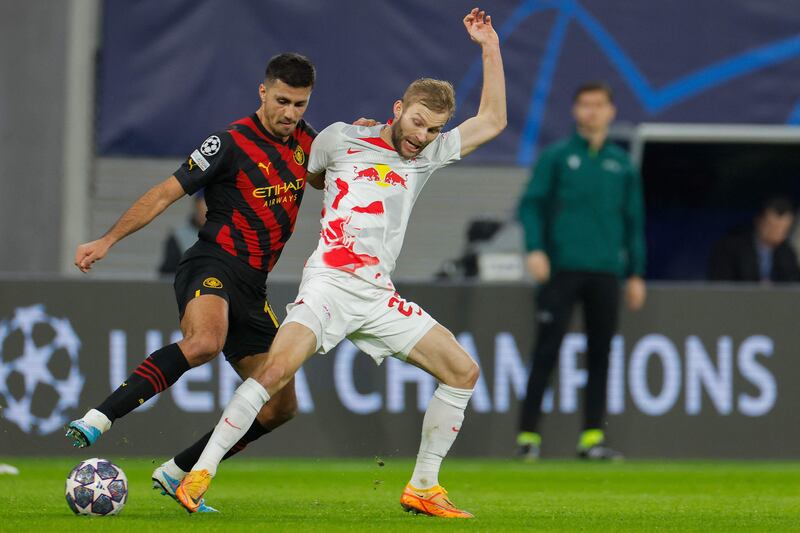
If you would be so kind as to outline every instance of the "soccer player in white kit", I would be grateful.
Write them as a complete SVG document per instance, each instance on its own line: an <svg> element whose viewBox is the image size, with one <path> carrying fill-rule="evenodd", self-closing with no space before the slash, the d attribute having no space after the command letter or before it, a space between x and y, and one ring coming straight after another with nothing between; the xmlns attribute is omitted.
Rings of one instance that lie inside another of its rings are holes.
<svg viewBox="0 0 800 533"><path fill-rule="evenodd" d="M471 514L454 506L437 480L440 466L460 430L464 412L479 375L479 367L448 331L417 305L406 301L396 292L390 277L402 244L412 207L427 179L437 169L456 161L498 135L506 126L505 82L498 38L486 13L475 8L463 20L470 37L482 47L483 86L478 114L447 133L440 132L455 110L455 95L450 83L426 78L415 81L395 104L392 124L366 128L337 122L322 131L313 143L308 170L326 183L319 245L307 262L296 301L287 307L288 314L274 340L268 355L261 356L261 369L237 389L197 464L183 481L176 495L189 511L195 510L226 451L237 442L264 403L286 384L305 361L316 352L327 353L346 337L379 363L387 356L395 356L429 372L440 382L424 416L421 443L414 472L401 497L401 506L410 511L451 518L472 518Z"/></svg>

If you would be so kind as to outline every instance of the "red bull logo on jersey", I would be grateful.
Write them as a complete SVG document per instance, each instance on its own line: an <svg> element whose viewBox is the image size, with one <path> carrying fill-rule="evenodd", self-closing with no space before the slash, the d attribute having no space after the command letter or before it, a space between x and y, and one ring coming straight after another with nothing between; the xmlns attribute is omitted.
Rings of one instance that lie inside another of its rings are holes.
<svg viewBox="0 0 800 533"><path fill-rule="evenodd" d="M356 173L355 180L363 179L372 182L382 187L395 186L401 186L407 190L407 179L394 171L387 165L380 164L360 170L355 166Z"/></svg>

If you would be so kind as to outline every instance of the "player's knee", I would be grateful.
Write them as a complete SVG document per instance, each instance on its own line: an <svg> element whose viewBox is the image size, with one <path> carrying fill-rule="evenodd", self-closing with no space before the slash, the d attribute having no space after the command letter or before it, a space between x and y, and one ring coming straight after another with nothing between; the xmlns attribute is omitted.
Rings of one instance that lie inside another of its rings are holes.
<svg viewBox="0 0 800 533"><path fill-rule="evenodd" d="M464 364L453 370L450 379L445 384L455 387L465 389L473 389L479 378L480 374L480 370L477 364L470 359Z"/></svg>
<svg viewBox="0 0 800 533"><path fill-rule="evenodd" d="M459 364L456 368L452 368L442 381L445 384L452 387L464 389L473 389L478 381L480 374L480 369L476 363L470 358L462 364Z"/></svg>
<svg viewBox="0 0 800 533"><path fill-rule="evenodd" d="M204 333L190 335L181 342L180 347L190 366L195 367L203 364L215 358L222 350L223 346L223 342L214 335Z"/></svg>
<svg viewBox="0 0 800 533"><path fill-rule="evenodd" d="M271 391L279 390L288 382L291 377L288 373L284 365L272 362L263 368L259 375L258 380L262 386Z"/></svg>
<svg viewBox="0 0 800 533"><path fill-rule="evenodd" d="M460 377L464 384L463 388L471 389L474 388L480 376L480 368L474 361L470 361L469 366L468 364Z"/></svg>

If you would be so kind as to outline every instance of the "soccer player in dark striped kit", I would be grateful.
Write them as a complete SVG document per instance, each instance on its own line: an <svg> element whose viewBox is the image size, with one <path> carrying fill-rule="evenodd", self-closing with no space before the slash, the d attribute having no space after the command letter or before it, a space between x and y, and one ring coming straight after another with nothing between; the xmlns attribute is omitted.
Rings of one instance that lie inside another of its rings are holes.
<svg viewBox="0 0 800 533"><path fill-rule="evenodd" d="M90 446L119 419L176 382L188 369L212 361L221 351L243 380L249 377L254 367L251 355L267 352L279 325L266 296L266 280L293 231L306 183L308 153L316 133L303 119L316 77L313 63L299 54L287 53L273 57L267 65L264 82L259 86L260 106L256 112L207 137L174 174L139 198L102 238L78 247L74 263L82 272L88 272L96 261L101 260L115 243L145 226L179 198L203 190L209 211L196 243L184 254L176 272L174 287L183 339L152 352L113 393L79 419L70 423L66 436L78 447ZM293 384L260 411L258 417L227 456L240 452L246 445L293 418L297 404ZM211 432L153 472L154 487L173 497L180 480L197 460ZM203 503L203 511L214 510ZM320 179L313 186L322 188Z"/></svg>

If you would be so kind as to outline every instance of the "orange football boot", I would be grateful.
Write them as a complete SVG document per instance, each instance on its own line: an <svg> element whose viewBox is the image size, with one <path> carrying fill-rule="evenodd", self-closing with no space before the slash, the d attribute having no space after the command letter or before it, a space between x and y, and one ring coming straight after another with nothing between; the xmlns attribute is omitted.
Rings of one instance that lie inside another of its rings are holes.
<svg viewBox="0 0 800 533"><path fill-rule="evenodd" d="M197 512L202 502L203 496L208 489L211 483L212 477L208 470L204 469L202 470L189 472L182 480L175 493L177 500L191 513Z"/></svg>
<svg viewBox="0 0 800 533"><path fill-rule="evenodd" d="M418 514L423 514L445 518L475 518L472 514L466 511L459 509L451 502L447 496L447 492L440 484L427 489L420 489L416 488L409 483L405 488L400 500L401 505L406 511Z"/></svg>

